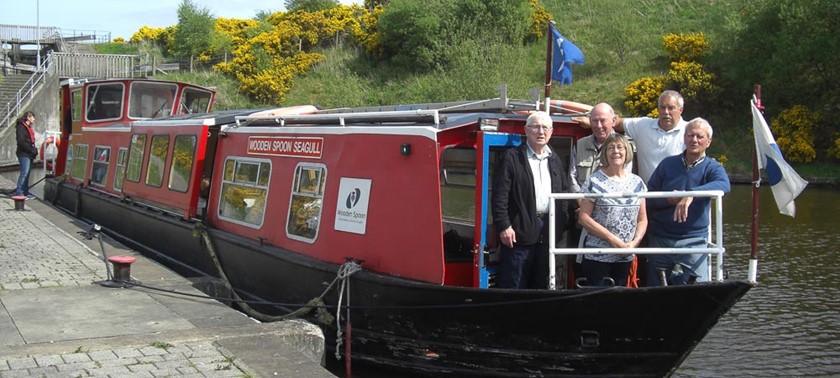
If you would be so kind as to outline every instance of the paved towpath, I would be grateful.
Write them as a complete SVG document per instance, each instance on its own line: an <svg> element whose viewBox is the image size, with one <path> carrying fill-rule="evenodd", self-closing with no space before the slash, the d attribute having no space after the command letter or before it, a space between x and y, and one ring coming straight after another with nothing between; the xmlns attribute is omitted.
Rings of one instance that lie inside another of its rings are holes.
<svg viewBox="0 0 840 378"><path fill-rule="evenodd" d="M131 268L131 277L146 285L198 296L190 297L141 288L115 288L99 285L108 278L98 239L87 240L77 233L89 227L37 199L26 201L24 211L17 211L11 198L0 195L0 377L162 377L166 376L213 377L335 377L322 367L324 356L324 338L319 328L304 321L260 323L214 300L207 298L186 279L104 236L103 241L107 255L127 255L138 258ZM8 179L0 177L0 186L4 191L14 186Z"/></svg>

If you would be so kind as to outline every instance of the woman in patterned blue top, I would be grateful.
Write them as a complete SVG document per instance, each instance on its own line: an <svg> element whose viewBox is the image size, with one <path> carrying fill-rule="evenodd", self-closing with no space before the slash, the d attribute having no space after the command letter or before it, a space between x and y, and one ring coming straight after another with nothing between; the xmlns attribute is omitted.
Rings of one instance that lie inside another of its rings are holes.
<svg viewBox="0 0 840 378"><path fill-rule="evenodd" d="M637 248L647 229L647 218L644 198L630 197L628 198L588 198L581 201L579 222L587 232L582 245L587 248ZM633 152L626 136L619 134L613 134L606 139L600 156L601 168L587 179L581 190L582 193L638 193L648 191L640 176L625 172L624 167L633 159ZM591 253L583 255L582 272L588 286L611 285L607 277L613 280L615 286L627 286L628 278L635 254L613 254Z"/></svg>

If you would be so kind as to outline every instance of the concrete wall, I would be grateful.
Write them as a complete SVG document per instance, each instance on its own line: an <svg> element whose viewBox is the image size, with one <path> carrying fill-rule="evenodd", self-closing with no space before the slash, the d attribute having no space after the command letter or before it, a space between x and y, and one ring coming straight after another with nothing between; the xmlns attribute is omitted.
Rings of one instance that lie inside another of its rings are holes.
<svg viewBox="0 0 840 378"><path fill-rule="evenodd" d="M60 86L59 77L53 73L48 73L42 86L36 90L36 92L31 101L23 107L23 112L30 110L34 112L36 117L35 129L36 133L36 144L39 148L44 138L45 131L60 131ZM18 164L16 154L16 141L15 126L0 128L0 167L4 167L13 166Z"/></svg>

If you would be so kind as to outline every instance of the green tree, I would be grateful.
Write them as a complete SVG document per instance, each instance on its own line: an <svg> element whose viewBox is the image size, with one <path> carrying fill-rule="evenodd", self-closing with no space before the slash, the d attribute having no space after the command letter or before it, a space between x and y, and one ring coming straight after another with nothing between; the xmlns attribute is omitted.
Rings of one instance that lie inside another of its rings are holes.
<svg viewBox="0 0 840 378"><path fill-rule="evenodd" d="M527 2L519 0L430 0L422 2L410 0L391 0L379 20L379 35L385 57L393 60L396 64L421 70L436 69L444 69L462 50L461 45L473 41L483 44L504 43L520 45L524 42L529 30L532 9Z"/></svg>
<svg viewBox="0 0 840 378"><path fill-rule="evenodd" d="M299 11L314 12L322 10L326 10L335 8L339 6L338 0L285 0L284 3L285 8L289 11Z"/></svg>
<svg viewBox="0 0 840 378"><path fill-rule="evenodd" d="M177 11L179 21L174 34L174 42L172 48L174 56L185 58L198 55L205 51L210 50L214 43L219 43L219 39L214 28L215 24L215 20L208 8L199 6L191 0L182 0Z"/></svg>
<svg viewBox="0 0 840 378"><path fill-rule="evenodd" d="M840 129L840 120L834 116L840 109L840 51L840 41L836 31L840 26L840 3L830 0L797 1L793 0L775 0L758 2L745 2L737 16L732 18L730 38L719 58L721 71L727 81L731 81L733 88L751 88L755 83L763 86L764 102L771 117L796 104L807 104L825 121L818 124L814 131L816 135L826 136L814 139L817 156L834 147L832 138ZM741 101L750 94L741 91L738 98L731 101Z"/></svg>

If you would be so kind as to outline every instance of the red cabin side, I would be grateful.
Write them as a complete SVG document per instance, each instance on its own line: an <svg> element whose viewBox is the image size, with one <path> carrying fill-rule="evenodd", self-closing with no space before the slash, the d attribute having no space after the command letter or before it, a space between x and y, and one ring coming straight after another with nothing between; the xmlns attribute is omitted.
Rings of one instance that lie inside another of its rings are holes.
<svg viewBox="0 0 840 378"><path fill-rule="evenodd" d="M391 134L384 133L382 127L355 127L351 130L341 127L249 127L232 129L220 142L215 165L213 193L220 193L219 198L211 198L208 212L211 222L220 229L253 238L264 238L265 242L333 263L342 263L347 256L363 260L366 269L433 283L443 283L445 275L441 226L441 209L438 151L435 130L427 127L403 127ZM262 171L265 163L270 165L270 182L252 188L246 187L245 172L258 165ZM254 207L265 206L263 218L258 221L237 215ZM271 185L262 206L260 197L246 198ZM318 182L313 187L307 183L313 179ZM295 143L303 147L295 152Z"/></svg>

